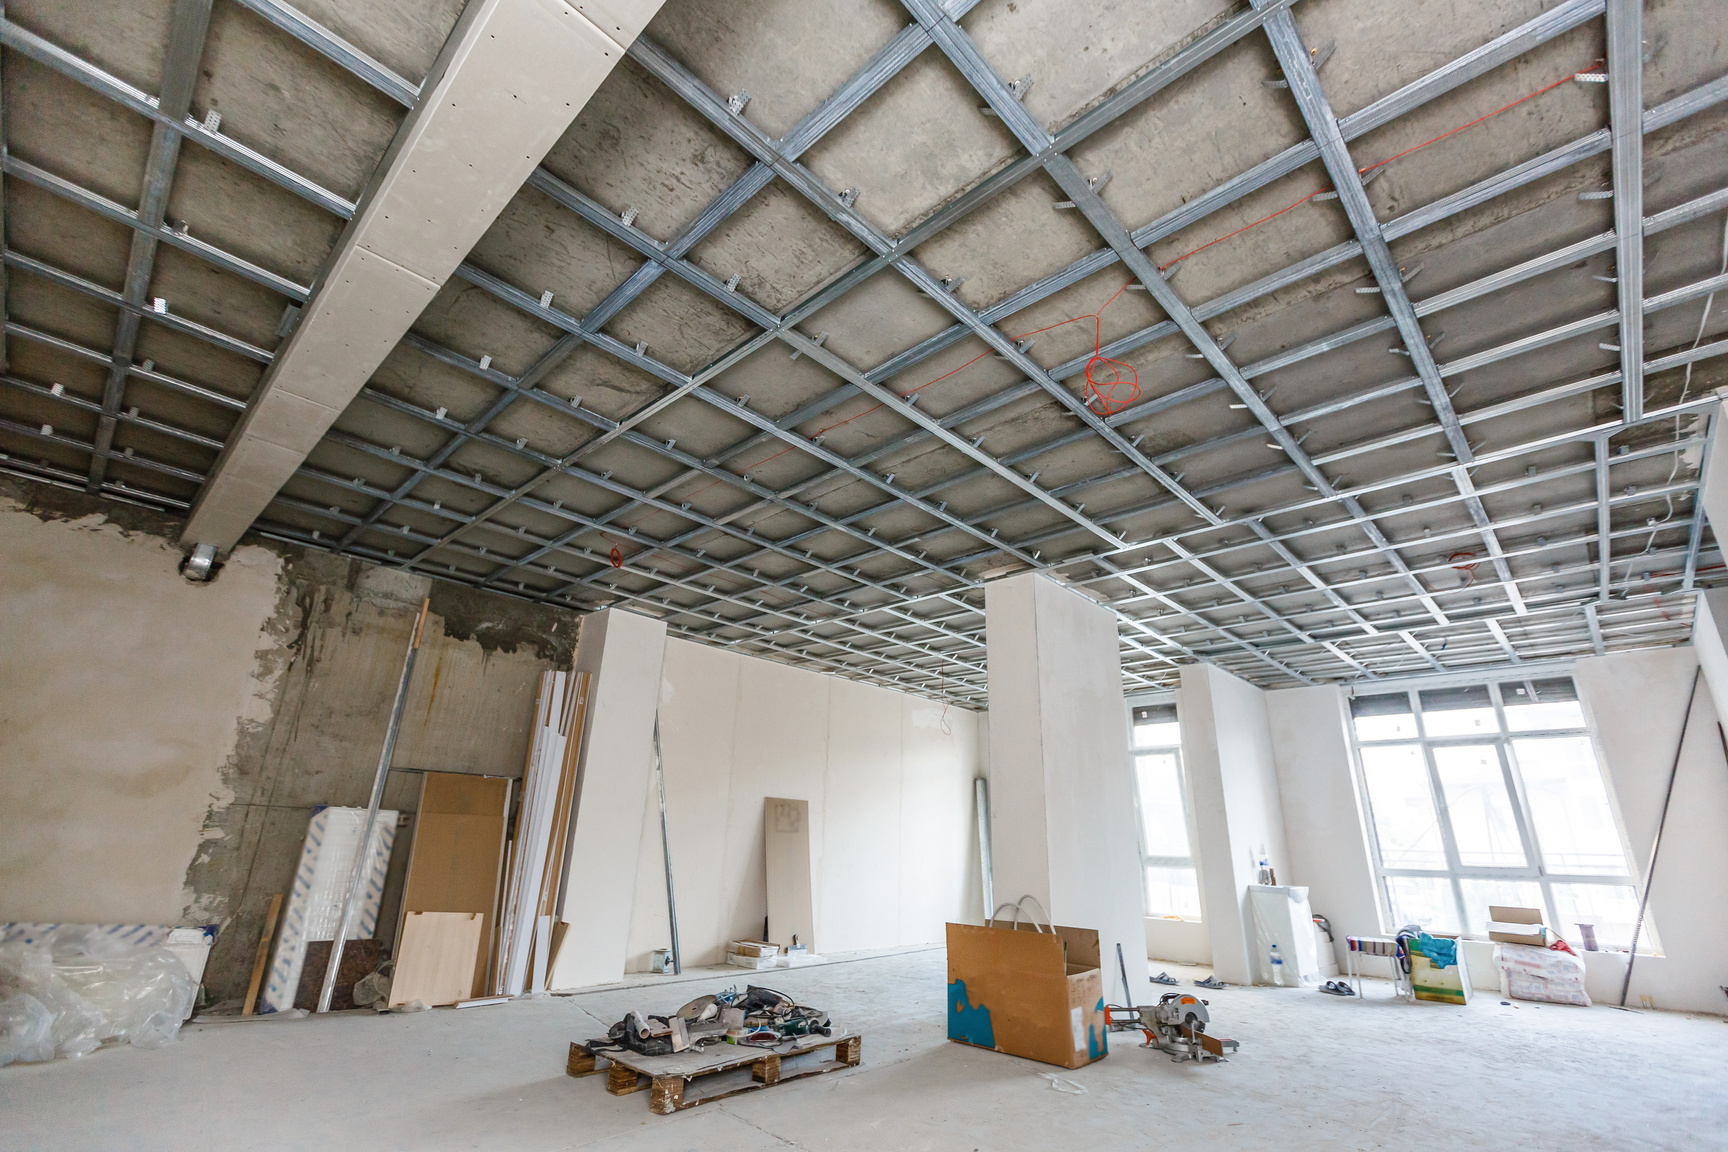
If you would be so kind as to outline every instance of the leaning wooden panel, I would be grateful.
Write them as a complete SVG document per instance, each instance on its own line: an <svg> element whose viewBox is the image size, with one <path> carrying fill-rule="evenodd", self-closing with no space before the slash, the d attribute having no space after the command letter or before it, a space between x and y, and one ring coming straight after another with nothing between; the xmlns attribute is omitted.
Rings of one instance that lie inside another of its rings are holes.
<svg viewBox="0 0 1728 1152"><path fill-rule="evenodd" d="M391 1008L417 999L430 1006L445 1005L470 998L479 946L486 917L481 913L408 912L397 948L389 1004Z"/></svg>
<svg viewBox="0 0 1728 1152"><path fill-rule="evenodd" d="M607 1091L617 1096L650 1090L649 1110L659 1114L668 1114L721 1099L851 1067L861 1063L861 1035L853 1033L834 1037L804 1037L771 1050L721 1044L702 1052L690 1051L662 1056L647 1056L628 1051L591 1052L585 1045L572 1043L567 1062L567 1074L578 1078L598 1073L597 1061L607 1061ZM832 1048L829 1058L820 1055Z"/></svg>
<svg viewBox="0 0 1728 1152"><path fill-rule="evenodd" d="M460 773L428 772L423 775L422 791L402 900L403 912L458 912L483 914L485 927L477 944L474 984L465 997L483 995L501 881L511 779Z"/></svg>

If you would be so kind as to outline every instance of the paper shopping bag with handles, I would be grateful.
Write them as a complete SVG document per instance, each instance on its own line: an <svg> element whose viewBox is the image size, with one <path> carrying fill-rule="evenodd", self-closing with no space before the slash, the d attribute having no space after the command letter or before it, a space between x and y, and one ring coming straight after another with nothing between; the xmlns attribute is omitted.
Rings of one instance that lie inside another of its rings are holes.
<svg viewBox="0 0 1728 1152"><path fill-rule="evenodd" d="M1013 922L992 919L983 927L951 923L947 925L948 989L948 1038L1067 1068L1076 1068L1103 1057L1108 1052L1097 930L1021 922L1017 905L1002 905L1016 910Z"/></svg>

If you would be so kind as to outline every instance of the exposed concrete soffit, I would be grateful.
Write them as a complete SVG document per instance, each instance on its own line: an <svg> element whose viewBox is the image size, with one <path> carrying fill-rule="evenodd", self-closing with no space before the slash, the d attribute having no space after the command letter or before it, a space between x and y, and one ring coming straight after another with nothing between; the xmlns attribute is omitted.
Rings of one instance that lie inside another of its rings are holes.
<svg viewBox="0 0 1728 1152"><path fill-rule="evenodd" d="M182 544L231 548L301 464L566 129L661 4L656 0L585 0L572 6L559 0L472 0L453 30L416 101L370 181L287 343L198 496Z"/></svg>

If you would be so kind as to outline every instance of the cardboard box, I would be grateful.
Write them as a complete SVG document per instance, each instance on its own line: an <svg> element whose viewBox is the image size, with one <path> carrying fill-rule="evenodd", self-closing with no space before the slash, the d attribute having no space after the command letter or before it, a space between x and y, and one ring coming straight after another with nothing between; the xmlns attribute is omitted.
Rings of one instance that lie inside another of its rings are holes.
<svg viewBox="0 0 1728 1152"><path fill-rule="evenodd" d="M755 970L770 969L777 966L777 958L772 956L748 956L729 951L726 958L729 965Z"/></svg>
<svg viewBox="0 0 1728 1152"><path fill-rule="evenodd" d="M1410 940L1411 978L1412 989L1416 999L1455 1004L1468 1004L1471 986L1461 944L1456 936L1433 934L1433 938L1439 941L1450 941L1454 945L1451 958L1431 956L1423 951L1420 939Z"/></svg>
<svg viewBox="0 0 1728 1152"><path fill-rule="evenodd" d="M1546 947L1550 942L1541 911L1537 909L1502 906L1489 906L1489 922L1510 925L1531 925L1529 932L1490 930L1488 935L1491 942Z"/></svg>
<svg viewBox="0 0 1728 1152"><path fill-rule="evenodd" d="M1103 1007L1099 940L1096 930L1056 926L1053 932L1031 925L981 927L951 923L947 925L948 1031L949 1039L1068 1068L1077 1068L1108 1055L1107 1032Z"/></svg>
<svg viewBox="0 0 1728 1152"><path fill-rule="evenodd" d="M735 940L728 943L727 948L728 952L750 957L775 957L779 952L780 948L779 944L763 941L741 940Z"/></svg>

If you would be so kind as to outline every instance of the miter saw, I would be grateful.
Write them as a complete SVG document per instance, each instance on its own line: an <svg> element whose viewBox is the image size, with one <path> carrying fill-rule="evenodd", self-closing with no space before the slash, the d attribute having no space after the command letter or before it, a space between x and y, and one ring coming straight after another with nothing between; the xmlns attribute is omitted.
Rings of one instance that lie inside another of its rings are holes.
<svg viewBox="0 0 1728 1152"><path fill-rule="evenodd" d="M1238 1041L1208 1035L1206 1029L1210 1021L1207 1001L1182 992L1165 993L1156 1005L1124 1008L1111 1006L1106 1008L1107 1023L1113 1026L1138 1027L1146 1036L1145 1046L1154 1047L1171 1054L1175 1062L1212 1060L1223 1063L1225 1051L1236 1052Z"/></svg>

